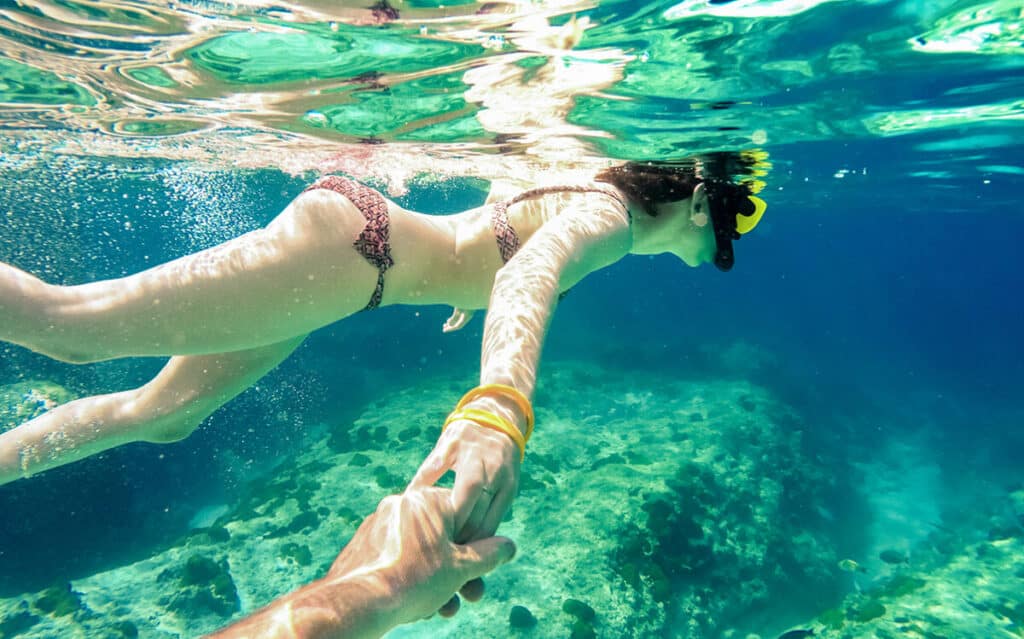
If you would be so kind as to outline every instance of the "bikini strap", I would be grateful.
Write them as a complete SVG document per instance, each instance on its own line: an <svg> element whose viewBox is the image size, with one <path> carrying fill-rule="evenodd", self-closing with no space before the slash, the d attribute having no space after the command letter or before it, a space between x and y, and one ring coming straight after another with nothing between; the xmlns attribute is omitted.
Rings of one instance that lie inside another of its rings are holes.
<svg viewBox="0 0 1024 639"><path fill-rule="evenodd" d="M364 310L370 310L379 306L382 299L385 272L395 264L390 252L390 223L386 199L375 190L349 179L334 175L322 177L305 190L326 189L334 191L349 199L368 221L353 244L354 248L372 265L378 269L377 283L374 292Z"/></svg>
<svg viewBox="0 0 1024 639"><path fill-rule="evenodd" d="M594 192L605 194L621 204L625 208L629 209L618 193L613 188L601 186L569 185L553 186L539 187L522 192L509 200L505 201L506 207L524 200L553 193L569 192L582 193Z"/></svg>
<svg viewBox="0 0 1024 639"><path fill-rule="evenodd" d="M582 193L593 192L605 194L621 204L628 211L628 207L619 194L610 187L571 185L551 186L534 188L523 192L510 199L492 205L492 226L503 263L507 263L520 248L520 238L510 223L507 211L510 206L524 200L553 193L570 192Z"/></svg>

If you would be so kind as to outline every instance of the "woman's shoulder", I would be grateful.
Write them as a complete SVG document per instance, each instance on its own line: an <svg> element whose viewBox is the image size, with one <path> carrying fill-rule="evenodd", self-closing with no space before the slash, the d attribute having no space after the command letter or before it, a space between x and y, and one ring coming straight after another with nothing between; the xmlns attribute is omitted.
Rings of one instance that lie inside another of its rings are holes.
<svg viewBox="0 0 1024 639"><path fill-rule="evenodd" d="M625 196L617 189L609 185L598 183L577 182L543 185L524 190L497 205L506 208L516 204L522 204L526 216L539 216L537 221L543 224L568 214L588 218L597 214L621 216L627 223L630 221Z"/></svg>
<svg viewBox="0 0 1024 639"><path fill-rule="evenodd" d="M578 183L544 187L551 196L536 199L542 220L537 229L548 227L550 231L572 242L573 250L595 250L600 247L614 252L623 251L628 252L631 243L632 221L624 195L612 186L598 183Z"/></svg>

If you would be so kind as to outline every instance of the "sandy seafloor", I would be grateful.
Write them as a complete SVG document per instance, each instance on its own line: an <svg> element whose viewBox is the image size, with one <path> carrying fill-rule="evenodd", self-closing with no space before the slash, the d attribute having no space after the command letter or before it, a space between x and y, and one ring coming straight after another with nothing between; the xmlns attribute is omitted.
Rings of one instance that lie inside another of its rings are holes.
<svg viewBox="0 0 1024 639"><path fill-rule="evenodd" d="M943 495L950 482L912 433L853 447L828 436L830 425L813 424L768 391L739 377L692 381L650 375L638 376L581 362L547 362L537 396L538 428L523 469L521 493L500 532L517 540L518 557L486 580L487 596L450 620L434 619L393 631L391 637L708 637L773 638L792 628L814 629L817 637L930 639L1024 637L1024 487L965 475L957 479L960 496ZM213 630L322 574L362 519L386 493L399 491L435 440L437 425L473 378L435 378L373 400L352 423L323 424L317 442L248 485L240 502L212 505L195 515L196 528L173 544L154 548L149 558L0 602L0 638L190 638ZM58 389L41 381L4 388L7 412L38 410ZM508 618L513 605L526 606L537 620L532 628L511 629ZM837 567L841 559L855 559L864 571L844 572Z"/></svg>

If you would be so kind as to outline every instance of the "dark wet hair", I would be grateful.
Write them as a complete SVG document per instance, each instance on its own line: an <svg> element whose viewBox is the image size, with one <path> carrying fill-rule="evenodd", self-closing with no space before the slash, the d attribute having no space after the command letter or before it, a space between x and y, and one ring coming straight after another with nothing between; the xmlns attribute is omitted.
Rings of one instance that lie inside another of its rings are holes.
<svg viewBox="0 0 1024 639"><path fill-rule="evenodd" d="M750 198L754 182L748 177L760 174L758 170L764 163L761 154L748 152L720 152L674 160L628 162L603 170L595 176L596 180L612 184L623 192L649 215L658 216L657 205L684 200L691 197L698 184L705 184L716 241L715 265L724 272L732 268L734 261L732 241L741 238L736 226L736 214L753 215L755 208Z"/></svg>

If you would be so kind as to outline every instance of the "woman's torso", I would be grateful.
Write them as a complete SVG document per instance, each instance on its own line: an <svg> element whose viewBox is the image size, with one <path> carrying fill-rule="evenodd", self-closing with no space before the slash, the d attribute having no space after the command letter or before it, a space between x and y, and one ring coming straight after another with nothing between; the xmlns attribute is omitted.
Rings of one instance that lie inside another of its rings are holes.
<svg viewBox="0 0 1024 639"><path fill-rule="evenodd" d="M469 309L486 308L496 273L511 255L508 244L517 244L520 251L546 222L569 210L578 211L608 207L618 195L606 185L590 185L554 187L526 192L497 204L490 204L454 215L427 215L404 209L389 200L390 248L394 263L384 276L383 304L445 304ZM592 270L586 268L585 259L582 268L574 268L574 277L561 280L561 289L567 289ZM507 228L503 231L495 219L503 210L507 217Z"/></svg>

